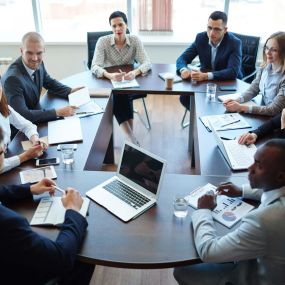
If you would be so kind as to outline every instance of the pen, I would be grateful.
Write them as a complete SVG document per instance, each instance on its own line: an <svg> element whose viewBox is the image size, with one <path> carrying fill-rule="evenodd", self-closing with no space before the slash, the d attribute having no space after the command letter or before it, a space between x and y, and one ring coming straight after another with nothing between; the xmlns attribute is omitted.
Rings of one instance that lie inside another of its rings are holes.
<svg viewBox="0 0 285 285"><path fill-rule="evenodd" d="M226 140L235 140L235 138L221 137L220 136L221 139Z"/></svg>
<svg viewBox="0 0 285 285"><path fill-rule="evenodd" d="M95 112L77 112L76 114L78 115L83 114L93 114Z"/></svg>
<svg viewBox="0 0 285 285"><path fill-rule="evenodd" d="M56 185L54 185L54 188L63 194L66 194L66 191L62 189Z"/></svg>
<svg viewBox="0 0 285 285"><path fill-rule="evenodd" d="M220 126L220 127L224 127L232 124L240 122L240 120L238 120L228 123L225 124Z"/></svg>

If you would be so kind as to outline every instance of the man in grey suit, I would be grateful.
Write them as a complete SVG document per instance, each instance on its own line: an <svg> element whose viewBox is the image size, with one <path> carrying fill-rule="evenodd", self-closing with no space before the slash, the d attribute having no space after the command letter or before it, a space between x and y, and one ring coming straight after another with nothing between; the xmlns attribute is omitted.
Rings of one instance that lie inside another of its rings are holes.
<svg viewBox="0 0 285 285"><path fill-rule="evenodd" d="M40 97L43 86L50 94L57 95L67 99L68 94L80 89L81 87L73 89L60 83L56 80L50 77L45 68L43 61L43 55L45 51L44 41L40 34L33 32L29 32L23 36L21 51L21 56L13 63L8 68L2 79L3 90L8 100L8 104L24 117L34 123L46 122L57 119L59 117L65 117L74 115L75 111L75 106L68 106L57 109L42 109L40 103Z"/></svg>
<svg viewBox="0 0 285 285"><path fill-rule="evenodd" d="M229 182L221 184L217 189L217 193L233 197L243 196L245 198L261 199L261 203L259 207L246 215L236 230L223 236L218 236L216 231L211 212L216 207L215 195L205 195L198 200L198 210L194 212L192 219L195 243L200 258L207 263L177 268L174 271L174 276L180 285L197 284L201 285L228 284L256 285L267 284L285 284L285 222L285 139L275 139L267 142L256 151L254 163L249 168L248 176L251 188L247 185L241 188Z"/></svg>

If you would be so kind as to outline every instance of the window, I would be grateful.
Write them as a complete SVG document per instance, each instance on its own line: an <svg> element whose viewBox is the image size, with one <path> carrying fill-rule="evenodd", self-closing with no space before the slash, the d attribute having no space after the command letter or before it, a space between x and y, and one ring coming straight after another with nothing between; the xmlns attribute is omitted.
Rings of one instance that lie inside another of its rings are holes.
<svg viewBox="0 0 285 285"><path fill-rule="evenodd" d="M27 31L31 31L35 30L33 14L32 4L31 0L0 0L0 17L1 21L0 30L1 37L0 41L12 42L16 41L20 41L22 37Z"/></svg>
<svg viewBox="0 0 285 285"><path fill-rule="evenodd" d="M285 4L284 0L274 0L276 1L268 0L236 0L230 2L229 9L229 18L228 25L230 30L239 33L249 35L260 36L263 42L273 33L284 29L284 18Z"/></svg>
<svg viewBox="0 0 285 285"><path fill-rule="evenodd" d="M39 0L40 8L40 12L42 19L42 25L43 31L42 33L46 41L72 41L86 41L86 33L89 31L101 31L110 30L108 19L111 13L117 10L120 10L126 12L127 8L127 4L126 0Z"/></svg>

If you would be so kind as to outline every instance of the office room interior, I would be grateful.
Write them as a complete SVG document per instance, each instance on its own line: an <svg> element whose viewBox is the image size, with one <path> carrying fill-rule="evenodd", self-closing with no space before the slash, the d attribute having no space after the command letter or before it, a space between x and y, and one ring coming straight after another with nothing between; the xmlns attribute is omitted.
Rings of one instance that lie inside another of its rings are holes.
<svg viewBox="0 0 285 285"><path fill-rule="evenodd" d="M153 64L175 64L177 59L194 40L198 32L206 31L208 17L214 11L224 11L228 16L227 31L245 35L260 37L260 41L256 63L257 68L261 65L263 60L262 55L264 43L269 36L275 32L284 30L284 22L285 0L140 0L0 0L0 17L2 24L0 28L0 75L2 76L10 64L20 56L21 38L26 32L35 31L41 34L45 41L44 64L50 75L60 81L70 76L87 71L87 32L107 31L111 30L108 18L113 11L119 10L125 12L128 18L128 28L131 34L137 35L141 40L150 59ZM146 128L135 114L134 131L142 147L169 161L166 172L186 175L199 174L192 165L192 151L190 156L188 150L188 127L182 127L181 122L185 109L179 102L179 94L172 97L151 95L146 98L146 104L150 105L150 118L151 130ZM102 266L98 265L95 270L90 285L154 285L158 284L169 285L178 284L173 277L173 268L136 269ZM114 145L115 163L111 165L105 165L102 169L106 171L116 171L122 149L124 138L114 118ZM142 113L142 106L140 102L135 102L135 107ZM161 112L169 112L170 116L163 116ZM199 65L198 57L193 63ZM157 22L152 17L160 18ZM186 119L190 120L188 111Z"/></svg>

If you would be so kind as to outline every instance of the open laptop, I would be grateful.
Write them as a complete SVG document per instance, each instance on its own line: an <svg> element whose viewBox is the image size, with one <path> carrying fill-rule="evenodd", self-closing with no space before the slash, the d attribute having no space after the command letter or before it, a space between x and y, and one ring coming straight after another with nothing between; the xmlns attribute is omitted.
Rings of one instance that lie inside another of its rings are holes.
<svg viewBox="0 0 285 285"><path fill-rule="evenodd" d="M232 170L243 170L248 168L254 161L254 155L256 151L257 147L253 144L252 144L248 146L239 144L237 140L222 140L218 133L211 124L209 121L210 125L215 139L218 146L223 155L230 166Z"/></svg>
<svg viewBox="0 0 285 285"><path fill-rule="evenodd" d="M156 203L159 193L166 166L166 161L151 153L135 145L125 141L120 162L117 170L116 175L87 192L86 195L93 200L107 209L122 220L126 222L136 217L148 209Z"/></svg>

